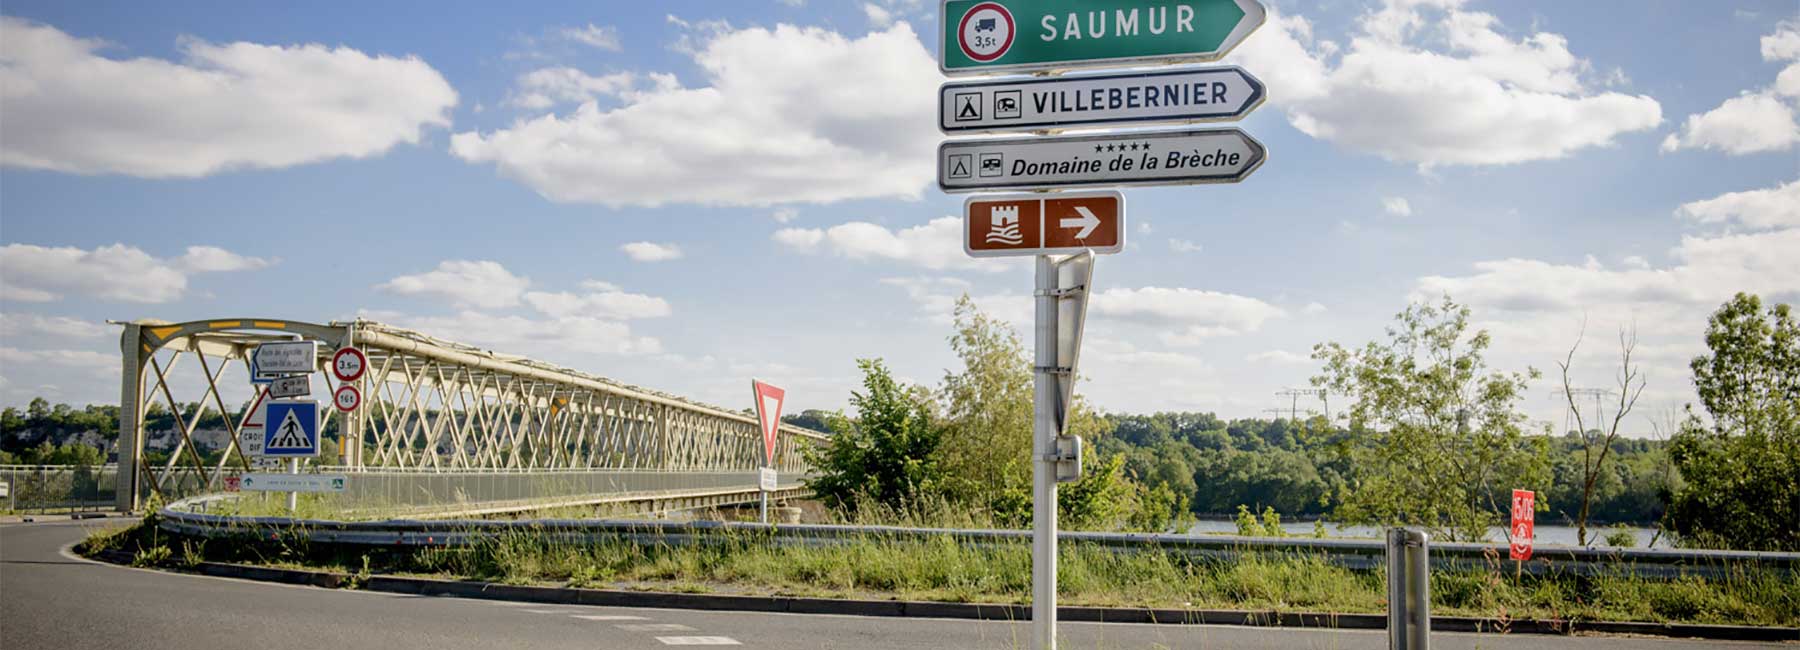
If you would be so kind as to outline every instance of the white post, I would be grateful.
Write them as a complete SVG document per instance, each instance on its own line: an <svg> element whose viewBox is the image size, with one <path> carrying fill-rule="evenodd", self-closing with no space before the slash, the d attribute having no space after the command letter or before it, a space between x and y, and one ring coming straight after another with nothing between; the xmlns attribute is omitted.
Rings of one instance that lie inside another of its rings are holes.
<svg viewBox="0 0 1800 650"><path fill-rule="evenodd" d="M766 490L759 490L760 494L760 503L759 510L760 522L763 524L769 524L768 516L769 494Z"/></svg>
<svg viewBox="0 0 1800 650"><path fill-rule="evenodd" d="M1041 255L1036 257L1035 344L1033 451L1033 555L1032 646L1034 650L1054 650L1056 646L1057 544L1057 489L1055 459L1055 439L1058 434L1054 413L1057 397L1055 367L1056 349L1057 300L1053 293L1057 287L1056 273L1049 255Z"/></svg>
<svg viewBox="0 0 1800 650"><path fill-rule="evenodd" d="M287 501L287 509L290 514L294 513L297 508L297 501L298 491L288 492ZM289 459L289 466L290 474L299 475L299 458L295 457Z"/></svg>

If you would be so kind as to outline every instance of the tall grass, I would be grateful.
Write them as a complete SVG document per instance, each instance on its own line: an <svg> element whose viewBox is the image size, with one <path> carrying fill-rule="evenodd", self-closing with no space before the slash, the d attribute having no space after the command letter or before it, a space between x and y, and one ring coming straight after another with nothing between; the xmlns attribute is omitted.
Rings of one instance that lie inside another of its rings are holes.
<svg viewBox="0 0 1800 650"><path fill-rule="evenodd" d="M178 567L206 560L333 569L352 574L403 574L521 584L547 584L590 588L1024 604L1030 598L1030 545L1016 540L977 544L945 536L902 538L872 534L830 546L800 546L761 531L716 531L699 544L678 546L613 538L578 543L520 530L465 547L382 548L311 544L289 530L193 544L145 525L91 541L92 547L125 550L149 562ZM1306 553L1256 552L1225 560L1151 549L1135 552L1064 542L1059 551L1059 592L1064 604L1143 607L1363 613L1384 612L1384 572L1351 570ZM1800 626L1800 585L1792 574L1739 565L1719 579L1635 577L1623 570L1589 577L1566 575L1516 576L1505 562L1482 568L1434 571L1432 578L1434 613L1507 619L1538 618Z"/></svg>

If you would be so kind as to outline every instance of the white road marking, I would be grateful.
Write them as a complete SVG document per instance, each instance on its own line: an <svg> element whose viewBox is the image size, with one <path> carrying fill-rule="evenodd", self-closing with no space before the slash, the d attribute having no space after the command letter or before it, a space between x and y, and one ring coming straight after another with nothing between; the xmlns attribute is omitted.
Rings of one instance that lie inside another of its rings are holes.
<svg viewBox="0 0 1800 650"><path fill-rule="evenodd" d="M736 640L729 637L715 636L658 636L657 640L666 645L743 645Z"/></svg>
<svg viewBox="0 0 1800 650"><path fill-rule="evenodd" d="M685 625L668 623L652 623L648 624L624 624L614 626L625 631L640 632L660 632L693 631L696 629Z"/></svg>
<svg viewBox="0 0 1800 650"><path fill-rule="evenodd" d="M572 614L580 610L564 609L522 609L523 612L539 614Z"/></svg>
<svg viewBox="0 0 1800 650"><path fill-rule="evenodd" d="M649 620L643 616L622 615L594 615L574 614L574 618L592 621L616 621Z"/></svg>

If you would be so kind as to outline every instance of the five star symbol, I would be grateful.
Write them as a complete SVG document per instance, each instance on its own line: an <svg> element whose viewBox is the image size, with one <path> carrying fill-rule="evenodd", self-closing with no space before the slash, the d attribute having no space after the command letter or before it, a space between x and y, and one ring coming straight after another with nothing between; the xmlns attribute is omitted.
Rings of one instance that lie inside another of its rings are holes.
<svg viewBox="0 0 1800 650"><path fill-rule="evenodd" d="M1137 151L1141 148L1147 152L1151 146L1149 142L1111 143L1103 145L1096 144L1093 150L1097 153L1101 152L1126 151Z"/></svg>

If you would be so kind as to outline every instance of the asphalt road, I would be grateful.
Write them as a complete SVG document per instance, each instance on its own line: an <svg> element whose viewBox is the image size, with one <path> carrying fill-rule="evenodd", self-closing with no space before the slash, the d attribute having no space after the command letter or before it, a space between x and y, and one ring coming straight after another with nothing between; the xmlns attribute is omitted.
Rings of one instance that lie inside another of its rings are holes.
<svg viewBox="0 0 1800 650"><path fill-rule="evenodd" d="M1026 647L1028 630L1024 623L541 605L452 598L422 597L280 585L125 568L78 559L63 550L94 524L42 523L0 526L0 649L49 649L340 650L348 648L423 650L526 648L636 649L693 644L789 649L828 648L865 649L906 648L941 650ZM1297 630L1240 627L1113 624L1064 624L1062 648L1167 648L1376 650L1386 647L1382 632ZM1785 647L1789 645L1632 638L1436 634L1432 642L1437 649L1582 650Z"/></svg>

